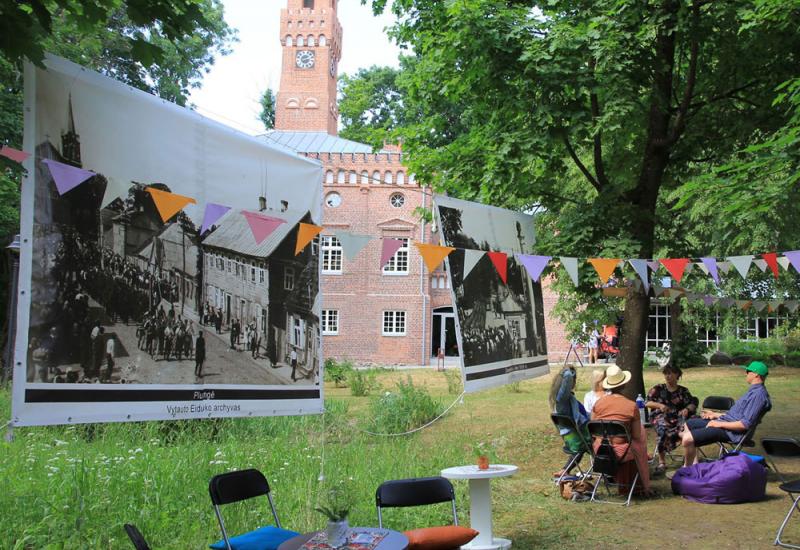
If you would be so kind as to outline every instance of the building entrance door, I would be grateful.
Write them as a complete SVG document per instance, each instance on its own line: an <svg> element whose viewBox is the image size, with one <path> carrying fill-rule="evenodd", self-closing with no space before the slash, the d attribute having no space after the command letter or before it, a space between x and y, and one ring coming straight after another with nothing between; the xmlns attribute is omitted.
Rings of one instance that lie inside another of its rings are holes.
<svg viewBox="0 0 800 550"><path fill-rule="evenodd" d="M452 307L437 308L433 311L431 344L432 343L431 355L434 357L437 355L439 348L444 348L446 356L455 357L459 356L456 334L455 317Z"/></svg>

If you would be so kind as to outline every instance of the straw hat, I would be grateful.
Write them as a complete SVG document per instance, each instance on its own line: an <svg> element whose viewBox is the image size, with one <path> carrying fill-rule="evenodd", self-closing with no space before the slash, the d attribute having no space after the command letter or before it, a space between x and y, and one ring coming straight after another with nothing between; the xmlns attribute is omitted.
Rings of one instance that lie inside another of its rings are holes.
<svg viewBox="0 0 800 550"><path fill-rule="evenodd" d="M613 389L624 385L629 382L632 376L629 371L624 371L616 365L612 365L606 369L606 376L602 383L604 389Z"/></svg>

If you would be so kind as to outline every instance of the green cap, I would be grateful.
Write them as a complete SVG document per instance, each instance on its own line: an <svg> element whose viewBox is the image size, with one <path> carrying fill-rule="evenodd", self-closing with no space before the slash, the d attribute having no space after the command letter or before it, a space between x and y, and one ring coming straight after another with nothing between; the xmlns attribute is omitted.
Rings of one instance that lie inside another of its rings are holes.
<svg viewBox="0 0 800 550"><path fill-rule="evenodd" d="M754 361L745 367L744 367L747 372L753 372L757 374L763 378L767 376L769 372L767 365L765 363L758 361Z"/></svg>

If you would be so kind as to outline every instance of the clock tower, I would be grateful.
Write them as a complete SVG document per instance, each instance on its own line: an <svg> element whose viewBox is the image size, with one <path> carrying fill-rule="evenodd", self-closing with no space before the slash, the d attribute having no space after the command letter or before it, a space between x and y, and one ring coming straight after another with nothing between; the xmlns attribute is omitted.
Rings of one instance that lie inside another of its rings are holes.
<svg viewBox="0 0 800 550"><path fill-rule="evenodd" d="M337 17L337 0L288 0L286 9L281 10L280 38L283 48L281 79L276 101L276 130L291 131L323 131L333 135L337 134L338 109L336 103L338 61L341 55L342 30Z"/></svg>

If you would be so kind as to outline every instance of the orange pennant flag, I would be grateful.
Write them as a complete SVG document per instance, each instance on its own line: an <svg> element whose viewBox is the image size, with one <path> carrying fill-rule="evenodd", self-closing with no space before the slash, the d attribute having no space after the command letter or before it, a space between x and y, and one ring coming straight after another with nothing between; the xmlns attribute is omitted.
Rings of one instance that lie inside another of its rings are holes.
<svg viewBox="0 0 800 550"><path fill-rule="evenodd" d="M593 266L601 280L602 284L607 283L621 259L613 258L589 258L588 260Z"/></svg>
<svg viewBox="0 0 800 550"><path fill-rule="evenodd" d="M507 282L507 255L502 252L487 252L486 254L490 259L495 267L500 277L504 284L508 283Z"/></svg>
<svg viewBox="0 0 800 550"><path fill-rule="evenodd" d="M424 260L429 272L433 272L451 252L455 250L455 248L423 243L414 243Z"/></svg>
<svg viewBox="0 0 800 550"><path fill-rule="evenodd" d="M296 256L324 229L320 226L304 223L300 223L299 226L295 251Z"/></svg>
<svg viewBox="0 0 800 550"><path fill-rule="evenodd" d="M686 266L691 261L687 258L676 258L672 259L668 258L662 258L658 260L669 272L677 283L680 283L685 271Z"/></svg>
<svg viewBox="0 0 800 550"><path fill-rule="evenodd" d="M148 186L146 189L150 194L161 217L163 222L166 222L181 210L188 204L196 204L196 200L192 198L156 189Z"/></svg>

